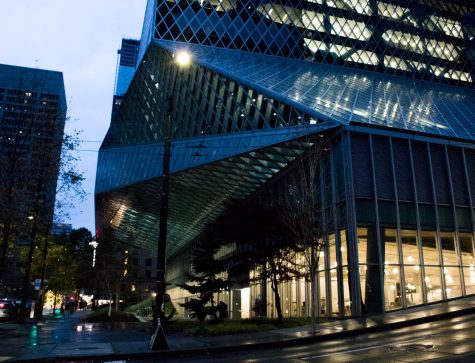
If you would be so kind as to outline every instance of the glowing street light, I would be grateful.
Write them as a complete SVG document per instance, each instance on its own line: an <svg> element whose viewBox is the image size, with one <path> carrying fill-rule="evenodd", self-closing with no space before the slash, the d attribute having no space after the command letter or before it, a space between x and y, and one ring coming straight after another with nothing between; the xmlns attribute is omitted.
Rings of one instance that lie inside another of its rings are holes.
<svg viewBox="0 0 475 363"><path fill-rule="evenodd" d="M189 53L185 50L181 50L174 55L175 61L178 66L184 68L184 67L188 67L191 63L192 58L191 57L190 53Z"/></svg>

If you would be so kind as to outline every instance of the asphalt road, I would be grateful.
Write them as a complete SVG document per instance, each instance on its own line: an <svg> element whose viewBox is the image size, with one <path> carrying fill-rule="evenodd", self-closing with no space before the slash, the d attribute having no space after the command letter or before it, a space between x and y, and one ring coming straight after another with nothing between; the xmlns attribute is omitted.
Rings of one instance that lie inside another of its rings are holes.
<svg viewBox="0 0 475 363"><path fill-rule="evenodd" d="M172 358L166 359L161 352L140 354L141 360L130 359L126 362L224 362L228 363L239 362L405 362L475 362L475 314L473 314L384 332L360 335L354 337L288 347L281 346L277 343L270 349L243 349L230 351L226 353L200 355L196 352L189 356L172 354ZM59 316L55 319L49 319L37 325L31 324L19 324L2 323L0 327L0 361L6 359L34 359L34 357L63 355L70 356L79 354L93 356L98 354L104 357L117 352L123 352L122 360L125 356L134 357L127 352L147 352L147 345L149 334L146 329L129 328L123 332L95 327L94 324L77 324L87 312L77 312L71 315ZM87 359L88 362L123 361L115 359Z"/></svg>
<svg viewBox="0 0 475 363"><path fill-rule="evenodd" d="M358 336L351 338L283 348L276 345L273 349L265 350L249 350L224 354L200 356L183 356L177 359L167 360L160 359L161 362L224 362L228 363L237 362L330 362L462 362L475 362L475 315L466 315L461 317L433 322L385 332ZM140 360L140 362L150 362L158 360ZM139 361L129 360L134 363Z"/></svg>

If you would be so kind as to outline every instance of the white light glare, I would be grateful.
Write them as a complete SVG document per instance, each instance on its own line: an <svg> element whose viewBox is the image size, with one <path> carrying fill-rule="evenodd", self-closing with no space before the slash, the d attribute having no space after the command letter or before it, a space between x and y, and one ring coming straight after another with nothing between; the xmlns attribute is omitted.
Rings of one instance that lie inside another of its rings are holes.
<svg viewBox="0 0 475 363"><path fill-rule="evenodd" d="M175 56L176 61L179 66L184 67L188 66L191 62L191 56L187 51L183 50L178 52L177 52Z"/></svg>

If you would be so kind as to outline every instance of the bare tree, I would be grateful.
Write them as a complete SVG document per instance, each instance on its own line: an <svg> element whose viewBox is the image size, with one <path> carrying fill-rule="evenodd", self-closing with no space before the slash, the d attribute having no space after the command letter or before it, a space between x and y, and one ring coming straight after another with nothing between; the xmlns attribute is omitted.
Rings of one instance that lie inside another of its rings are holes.
<svg viewBox="0 0 475 363"><path fill-rule="evenodd" d="M95 271L98 278L98 287L107 297L109 301L109 317L111 317L112 311L112 304L115 304L115 312L119 311L119 304L121 292L121 284L127 283L134 274L137 266L130 260L137 254L132 248L132 246L123 244L116 238L114 229L108 226L101 234L96 237L98 244Z"/></svg>
<svg viewBox="0 0 475 363"><path fill-rule="evenodd" d="M310 312L313 332L316 333L317 299L317 284L316 280L320 257L324 247L324 237L327 230L329 218L325 211L326 182L324 178L324 163L328 148L328 139L323 135L318 135L303 141L308 144L309 148L294 160L294 168L289 174L288 195L284 198L282 211L284 219L294 235L304 257L311 288L311 307Z"/></svg>
<svg viewBox="0 0 475 363"><path fill-rule="evenodd" d="M233 200L226 207L220 217L214 222L213 227L217 236L224 244L235 243L235 250L229 257L227 261L228 271L231 276L240 276L249 275L249 271L254 271L253 281L270 281L274 299L274 303L277 314L278 321L282 321L283 317L281 299L278 287L282 282L289 281L295 277L299 277L301 267L297 262L296 256L299 250L291 231L283 219L280 206L271 206L267 207L255 200L242 201Z"/></svg>

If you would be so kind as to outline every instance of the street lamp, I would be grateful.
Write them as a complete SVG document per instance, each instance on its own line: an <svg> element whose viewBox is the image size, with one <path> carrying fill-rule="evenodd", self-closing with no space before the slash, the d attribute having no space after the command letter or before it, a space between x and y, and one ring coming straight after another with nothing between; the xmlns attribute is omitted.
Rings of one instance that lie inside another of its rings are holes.
<svg viewBox="0 0 475 363"><path fill-rule="evenodd" d="M95 240L92 241L88 243L88 244L93 247L93 252L92 267L95 267L96 259L96 249L98 245L98 242Z"/></svg>
<svg viewBox="0 0 475 363"><path fill-rule="evenodd" d="M191 55L185 50L180 50L182 51L178 51L174 56L174 57L176 60L177 65L182 68L187 67L191 64L191 59L192 61Z"/></svg>
<svg viewBox="0 0 475 363"><path fill-rule="evenodd" d="M161 193L160 206L159 233L157 247L156 287L154 317L154 326L153 333L150 340L150 349L168 349L169 347L163 328L163 324L165 320L164 306L165 300L165 278L166 256L167 232L169 185L170 153L172 133L172 123L173 101L178 75L178 70L188 67L191 63L191 56L187 51L183 50L173 54L174 62L176 66L174 70L172 86L168 94L167 103L167 111L164 128L164 143L162 188Z"/></svg>

